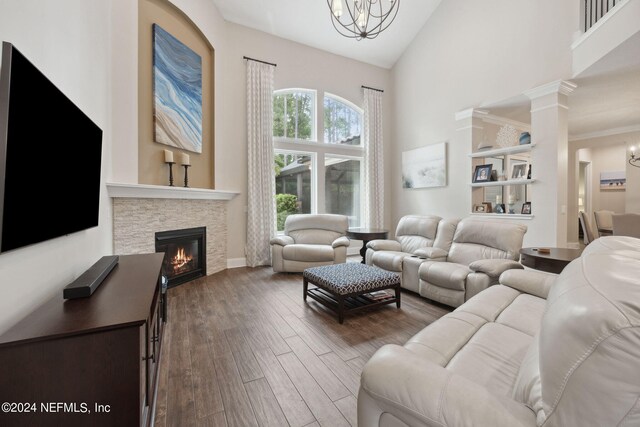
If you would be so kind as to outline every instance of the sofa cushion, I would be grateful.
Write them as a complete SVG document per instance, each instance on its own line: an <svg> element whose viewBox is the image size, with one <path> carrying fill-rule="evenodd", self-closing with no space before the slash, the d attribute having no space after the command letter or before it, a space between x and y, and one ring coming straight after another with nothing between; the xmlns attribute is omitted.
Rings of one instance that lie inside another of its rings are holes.
<svg viewBox="0 0 640 427"><path fill-rule="evenodd" d="M487 321L475 315L463 311L457 312L447 314L418 333L409 340L405 345L406 348L433 362L443 367L447 365L452 358Z"/></svg>
<svg viewBox="0 0 640 427"><path fill-rule="evenodd" d="M328 230L320 229L305 229L303 230L297 230L291 231L287 234L294 239L295 243L302 244L331 245L335 240L344 234Z"/></svg>
<svg viewBox="0 0 640 427"><path fill-rule="evenodd" d="M519 251L522 247L523 237L527 230L526 226L519 224L488 221L481 221L474 219L465 219L458 222L449 254L448 261L468 265L474 261L482 259L510 259L515 260L519 259Z"/></svg>
<svg viewBox="0 0 640 427"><path fill-rule="evenodd" d="M447 369L485 387L496 394L504 396L511 396L513 387L519 372L520 365L532 341L533 337L504 325L490 322L484 325L449 362Z"/></svg>
<svg viewBox="0 0 640 427"><path fill-rule="evenodd" d="M427 216L407 215L400 219L396 231L396 239L401 243L403 252L413 253L417 248L428 246L432 246L436 237L437 229L441 218L437 216Z"/></svg>
<svg viewBox="0 0 640 427"><path fill-rule="evenodd" d="M282 250L284 260L292 260L306 262L314 262L333 261L334 257L334 249L329 245L298 244L284 246Z"/></svg>
<svg viewBox="0 0 640 427"><path fill-rule="evenodd" d="M467 276L471 273L471 270L465 265L447 262L437 262L426 261L421 266L419 271L420 279L440 287L457 290L465 290L465 284Z"/></svg>
<svg viewBox="0 0 640 427"><path fill-rule="evenodd" d="M402 272L403 261L405 257L412 256L410 253L393 251L382 251L374 253L372 260L373 265L386 270L391 271L398 272Z"/></svg>
<svg viewBox="0 0 640 427"><path fill-rule="evenodd" d="M545 300L528 294L521 294L504 310L501 313L496 320L496 323L503 324L533 337L539 331L541 319L545 309Z"/></svg>

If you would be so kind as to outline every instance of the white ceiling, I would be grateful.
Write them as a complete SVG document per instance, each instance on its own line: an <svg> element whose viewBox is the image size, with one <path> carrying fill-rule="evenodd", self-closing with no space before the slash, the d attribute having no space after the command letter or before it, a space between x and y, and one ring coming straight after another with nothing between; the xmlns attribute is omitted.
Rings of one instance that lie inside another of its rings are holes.
<svg viewBox="0 0 640 427"><path fill-rule="evenodd" d="M442 0L405 0L400 2L398 14L392 25L375 39L358 41L346 38L338 34L332 24L327 0L212 0L222 14L225 20L255 29L326 51L385 68L391 68L420 30Z"/></svg>

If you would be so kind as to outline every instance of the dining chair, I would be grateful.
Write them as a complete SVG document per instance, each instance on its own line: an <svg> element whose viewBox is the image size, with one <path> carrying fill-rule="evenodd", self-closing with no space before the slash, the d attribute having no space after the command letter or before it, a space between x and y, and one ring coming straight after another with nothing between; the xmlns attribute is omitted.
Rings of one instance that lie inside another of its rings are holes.
<svg viewBox="0 0 640 427"><path fill-rule="evenodd" d="M593 241L594 237L590 224L586 215L585 212L581 211L579 213L579 219L583 232L584 244L587 245Z"/></svg>
<svg viewBox="0 0 640 427"><path fill-rule="evenodd" d="M605 235L613 235L613 230L612 217L615 212L607 210L600 210L594 212L595 222L599 237Z"/></svg>
<svg viewBox="0 0 640 427"><path fill-rule="evenodd" d="M613 235L620 236L628 236L633 237L640 238L640 214L629 213L627 214L614 214L612 217L613 231Z"/></svg>

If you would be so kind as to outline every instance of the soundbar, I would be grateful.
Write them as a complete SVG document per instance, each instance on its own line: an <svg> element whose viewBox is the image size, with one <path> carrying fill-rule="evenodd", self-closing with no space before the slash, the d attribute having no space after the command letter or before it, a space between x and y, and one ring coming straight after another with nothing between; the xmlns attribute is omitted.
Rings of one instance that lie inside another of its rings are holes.
<svg viewBox="0 0 640 427"><path fill-rule="evenodd" d="M116 254L112 256L104 256L97 262L74 281L65 287L63 291L63 295L64 299L71 299L87 297L91 296L113 269L118 265L119 258Z"/></svg>

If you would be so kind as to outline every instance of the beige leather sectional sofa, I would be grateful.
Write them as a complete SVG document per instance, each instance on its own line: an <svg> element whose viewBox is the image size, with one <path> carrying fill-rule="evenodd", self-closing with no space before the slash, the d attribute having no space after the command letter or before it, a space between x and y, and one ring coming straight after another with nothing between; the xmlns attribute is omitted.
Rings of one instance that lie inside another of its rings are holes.
<svg viewBox="0 0 640 427"><path fill-rule="evenodd" d="M524 268L518 263L519 253L527 227L519 224L480 220L468 218L462 220L441 218L436 216L418 216L412 215L403 217L399 222L396 233L396 240L376 240L369 242L366 257L367 264L400 274L402 287L430 299L455 307L459 306L481 291L497 283L501 273L509 269L520 269Z"/></svg>
<svg viewBox="0 0 640 427"><path fill-rule="evenodd" d="M361 427L384 426L488 426L492 427L539 426L640 426L640 239L628 237L603 237L590 244L581 257L569 264L559 276L532 271L510 270L502 274L497 285L484 290L454 311L428 326L402 346L385 345L364 366L358 400L358 422Z"/></svg>

